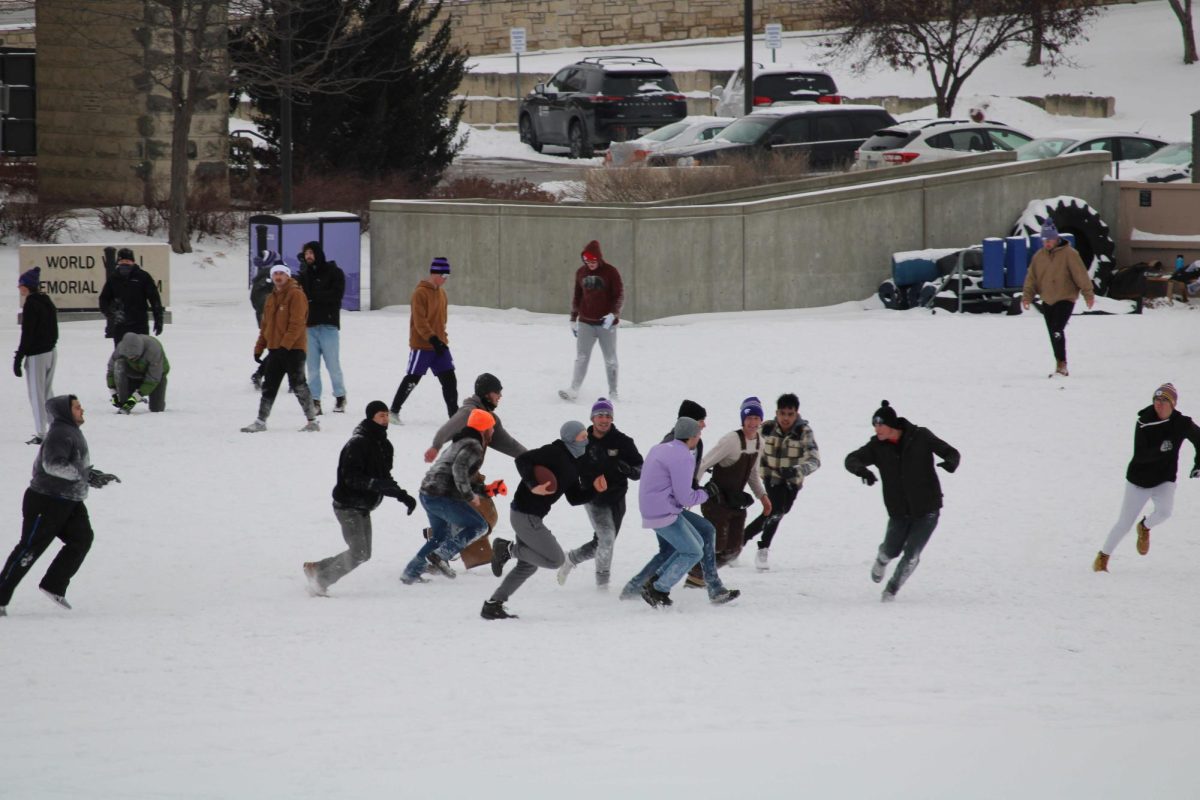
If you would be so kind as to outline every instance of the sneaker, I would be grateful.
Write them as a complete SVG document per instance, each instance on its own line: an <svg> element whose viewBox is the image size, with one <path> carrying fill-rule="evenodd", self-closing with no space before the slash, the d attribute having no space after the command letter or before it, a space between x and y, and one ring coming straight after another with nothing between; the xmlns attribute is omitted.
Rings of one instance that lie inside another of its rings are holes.
<svg viewBox="0 0 1200 800"><path fill-rule="evenodd" d="M755 560L755 569L760 572L769 570L768 557L768 548L759 548L756 553Z"/></svg>
<svg viewBox="0 0 1200 800"><path fill-rule="evenodd" d="M1108 572L1108 565L1109 555L1102 552L1098 552L1094 560L1092 567L1094 572Z"/></svg>
<svg viewBox="0 0 1200 800"><path fill-rule="evenodd" d="M450 579L455 579L457 574L455 570L451 567L446 560L441 557L435 552L426 555L429 566L433 567L436 572Z"/></svg>
<svg viewBox="0 0 1200 800"><path fill-rule="evenodd" d="M320 581L318 573L318 566L316 562L305 562L303 565L303 570L307 583L306 589L311 596L328 597L326 588Z"/></svg>
<svg viewBox="0 0 1200 800"><path fill-rule="evenodd" d="M654 586L651 580L642 588L641 595L646 603L655 608L661 607L668 607L672 605L672 601L668 593L658 590Z"/></svg>
<svg viewBox="0 0 1200 800"><path fill-rule="evenodd" d="M1070 376L1067 367L1067 362L1063 361L1056 362L1056 370L1048 375L1049 378L1054 378L1057 376L1065 377Z"/></svg>
<svg viewBox="0 0 1200 800"><path fill-rule="evenodd" d="M320 432L319 422L315 418L308 421L306 425L299 429L299 432Z"/></svg>
<svg viewBox="0 0 1200 800"><path fill-rule="evenodd" d="M640 597L640 590L626 585L619 594L619 600L624 601Z"/></svg>
<svg viewBox="0 0 1200 800"><path fill-rule="evenodd" d="M579 393L574 389L564 389L558 391L558 396L562 399L568 401L575 401Z"/></svg>
<svg viewBox="0 0 1200 800"><path fill-rule="evenodd" d="M1150 547L1150 529L1145 526L1145 516L1137 524L1137 539L1136 546L1137 552L1141 555L1147 555Z"/></svg>
<svg viewBox="0 0 1200 800"><path fill-rule="evenodd" d="M571 560L569 556L565 558L565 559L563 564L558 568L557 575L557 581L560 586L565 584L569 575L576 565Z"/></svg>
<svg viewBox="0 0 1200 800"><path fill-rule="evenodd" d="M314 415L323 415L323 411L321 405L321 400L315 399L311 402L313 403Z"/></svg>
<svg viewBox="0 0 1200 800"><path fill-rule="evenodd" d="M43 588L40 590L54 602L61 607L67 610L71 610L73 608L63 595L55 594Z"/></svg>
<svg viewBox="0 0 1200 800"><path fill-rule="evenodd" d="M26 442L27 445L40 445L43 441L43 437L36 435Z"/></svg>
<svg viewBox="0 0 1200 800"><path fill-rule="evenodd" d="M881 602L888 603L894 601L896 597L896 593L889 588L885 588L881 595Z"/></svg>
<svg viewBox="0 0 1200 800"><path fill-rule="evenodd" d="M251 380L253 385L256 390L261 391L262 388L263 378L260 374L256 373L252 375Z"/></svg>
<svg viewBox="0 0 1200 800"><path fill-rule="evenodd" d="M339 413L344 413L346 409L346 396L343 396L334 397L335 401L335 405L332 412Z"/></svg>
<svg viewBox="0 0 1200 800"><path fill-rule="evenodd" d="M389 413L389 420L390 424L395 425L402 425L401 417L398 411L394 411Z"/></svg>
<svg viewBox="0 0 1200 800"><path fill-rule="evenodd" d="M480 615L484 619L488 620L509 619L515 619L519 616L509 613L504 607L503 603L489 600L483 604Z"/></svg>
<svg viewBox="0 0 1200 800"><path fill-rule="evenodd" d="M597 572L595 575L596 587L602 590L607 590L610 583L610 574L608 573Z"/></svg>
<svg viewBox="0 0 1200 800"><path fill-rule="evenodd" d="M260 419L253 422L253 423L240 429L243 432L252 433L265 431L267 428L266 422Z"/></svg>
<svg viewBox="0 0 1200 800"><path fill-rule="evenodd" d="M689 588L705 588L705 583L703 577L698 577L690 573L686 576L685 586Z"/></svg>
<svg viewBox="0 0 1200 800"><path fill-rule="evenodd" d="M607 399L611 402L618 402L620 399L618 391L614 389L610 391Z"/></svg>
<svg viewBox="0 0 1200 800"><path fill-rule="evenodd" d="M408 585L428 583L430 581L419 574L414 576L406 573L401 575L400 580L404 585Z"/></svg>
<svg viewBox="0 0 1200 800"><path fill-rule="evenodd" d="M714 604L725 604L730 602L740 596L740 590L734 589L722 589L710 598L710 602Z"/></svg>
<svg viewBox="0 0 1200 800"><path fill-rule="evenodd" d="M494 576L498 578L502 576L504 566L511 557L511 541L501 538L497 538L493 544L493 553L491 561L491 569Z"/></svg>
<svg viewBox="0 0 1200 800"><path fill-rule="evenodd" d="M872 581L879 584L882 580L885 574L887 564L881 561L877 558L873 563L870 573Z"/></svg>

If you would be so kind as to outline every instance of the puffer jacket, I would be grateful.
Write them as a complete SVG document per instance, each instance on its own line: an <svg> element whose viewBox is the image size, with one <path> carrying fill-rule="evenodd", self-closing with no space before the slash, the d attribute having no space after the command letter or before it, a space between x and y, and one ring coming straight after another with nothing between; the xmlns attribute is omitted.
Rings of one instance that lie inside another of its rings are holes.
<svg viewBox="0 0 1200 800"><path fill-rule="evenodd" d="M364 419L356 427L351 437L341 450L337 470L337 481L332 493L333 499L338 505L368 511L379 506L384 495L382 489L396 485L391 473L394 455L394 449L387 437L385 428L369 419Z"/></svg>
<svg viewBox="0 0 1200 800"><path fill-rule="evenodd" d="M46 400L46 409L51 419L50 427L34 461L30 488L40 494L75 501L84 501L88 495L91 464L88 445L71 412L71 395L59 395Z"/></svg>
<svg viewBox="0 0 1200 800"><path fill-rule="evenodd" d="M107 384L110 389L115 389L117 385L116 377L120 371L130 376L141 376L142 382L136 389L144 396L153 393L170 370L170 365L160 341L153 336L131 333L126 333L109 359L107 374Z"/></svg>
<svg viewBox="0 0 1200 800"><path fill-rule="evenodd" d="M300 262L299 282L304 291L309 302L307 326L326 325L340 327L340 312L345 289L345 274L335 262L327 261L320 242L313 241L305 244L299 256ZM304 259L303 254L306 249L312 249L316 258L310 267Z"/></svg>
<svg viewBox="0 0 1200 800"><path fill-rule="evenodd" d="M260 353L265 349L307 350L307 327L308 303L305 293L293 277L281 288L273 291L266 302L259 336L255 346L255 352Z"/></svg>
<svg viewBox="0 0 1200 800"><path fill-rule="evenodd" d="M477 487L472 486L471 479L481 468L486 453L479 431L464 427L454 438L450 447L441 453L427 473L420 486L420 492L425 495L445 497L469 502L475 494L480 494Z"/></svg>

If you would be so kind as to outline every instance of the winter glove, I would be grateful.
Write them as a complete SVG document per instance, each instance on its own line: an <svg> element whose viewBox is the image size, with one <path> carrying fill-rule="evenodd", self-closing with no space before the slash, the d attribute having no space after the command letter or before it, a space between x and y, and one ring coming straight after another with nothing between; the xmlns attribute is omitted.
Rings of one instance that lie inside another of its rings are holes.
<svg viewBox="0 0 1200 800"><path fill-rule="evenodd" d="M860 473L858 473L863 483L868 486L873 486L877 479L875 475L870 471L865 469Z"/></svg>
<svg viewBox="0 0 1200 800"><path fill-rule="evenodd" d="M123 406L119 397L115 392L111 396L111 403L114 408L120 409Z"/></svg>
<svg viewBox="0 0 1200 800"><path fill-rule="evenodd" d="M162 310L156 310L154 313L153 332L155 336L161 335L163 330L164 319Z"/></svg>
<svg viewBox="0 0 1200 800"><path fill-rule="evenodd" d="M635 480L639 478L641 473L640 468L633 466L622 460L617 460L616 464L616 468L619 473L624 476L635 479Z"/></svg>
<svg viewBox="0 0 1200 800"><path fill-rule="evenodd" d="M605 330L609 330L617 324L617 320L614 314L610 312L603 317L601 325Z"/></svg>
<svg viewBox="0 0 1200 800"><path fill-rule="evenodd" d="M708 496L709 500L720 504L723 500L723 495L719 487L715 482L711 480L702 487Z"/></svg>
<svg viewBox="0 0 1200 800"><path fill-rule="evenodd" d="M1190 473L1189 477L1193 479L1200 477L1200 467L1195 467Z"/></svg>
<svg viewBox="0 0 1200 800"><path fill-rule="evenodd" d="M263 351L261 350L255 349L254 354L254 361L260 365L263 361Z"/></svg>
<svg viewBox="0 0 1200 800"><path fill-rule="evenodd" d="M14 376L19 378L23 376L22 369L22 362L23 358L20 352L18 351L14 353L13 370Z"/></svg>
<svg viewBox="0 0 1200 800"><path fill-rule="evenodd" d="M952 465L946 461L937 462L937 466L943 469L949 473L953 473L956 469L956 465Z"/></svg>
<svg viewBox="0 0 1200 800"><path fill-rule="evenodd" d="M780 476L786 481L794 480L799 477L799 471L798 467L792 466L791 467L787 467L779 469Z"/></svg>
<svg viewBox="0 0 1200 800"><path fill-rule="evenodd" d="M139 391L135 391L120 407L119 412L125 414L129 414L139 401L140 402L145 400L144 396Z"/></svg>
<svg viewBox="0 0 1200 800"><path fill-rule="evenodd" d="M440 357L446 353L448 349L446 344L437 336L431 336L428 340L434 349L436 355Z"/></svg>
<svg viewBox="0 0 1200 800"><path fill-rule="evenodd" d="M571 320L569 323L571 331L574 337L578 338L578 322L575 320Z"/></svg>
<svg viewBox="0 0 1200 800"><path fill-rule="evenodd" d="M411 516L414 512L418 503L413 497L403 490L401 488L396 496L396 498L407 508L407 515Z"/></svg>
<svg viewBox="0 0 1200 800"><path fill-rule="evenodd" d="M89 470L88 481L89 486L98 489L103 488L111 482L121 482L117 476L110 474L92 468Z"/></svg>
<svg viewBox="0 0 1200 800"><path fill-rule="evenodd" d="M489 498L498 495L506 496L508 492L507 487L503 479L502 479L489 483L484 487L485 493Z"/></svg>

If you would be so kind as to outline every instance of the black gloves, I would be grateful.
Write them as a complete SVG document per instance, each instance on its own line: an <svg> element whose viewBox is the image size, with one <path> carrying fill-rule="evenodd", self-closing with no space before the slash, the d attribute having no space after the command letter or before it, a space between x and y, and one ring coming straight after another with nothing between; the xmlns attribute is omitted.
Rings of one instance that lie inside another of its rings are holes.
<svg viewBox="0 0 1200 800"><path fill-rule="evenodd" d="M263 362L264 356L262 351L257 351L257 349L254 353L254 359L256 363L260 364Z"/></svg>
<svg viewBox="0 0 1200 800"><path fill-rule="evenodd" d="M111 482L121 482L117 476L100 471L90 467L88 481L89 486L98 489L103 488Z"/></svg>
<svg viewBox="0 0 1200 800"><path fill-rule="evenodd" d="M701 488L707 493L709 500L718 503L723 503L723 494L715 481L710 481Z"/></svg>
<svg viewBox="0 0 1200 800"><path fill-rule="evenodd" d="M952 465L946 461L941 461L935 465L943 469L949 473L953 473L957 467L957 465Z"/></svg>
<svg viewBox="0 0 1200 800"><path fill-rule="evenodd" d="M161 335L164 323L164 315L162 309L156 309L153 313L154 322L153 323L153 332L155 336Z"/></svg>
<svg viewBox="0 0 1200 800"><path fill-rule="evenodd" d="M858 474L864 484L868 486L873 486L877 479L875 475L870 470L864 469Z"/></svg>
<svg viewBox="0 0 1200 800"><path fill-rule="evenodd" d="M617 470L620 474L630 478L637 479L640 477L641 471L639 467L633 466L622 460L617 460L616 465Z"/></svg>
<svg viewBox="0 0 1200 800"><path fill-rule="evenodd" d="M19 351L16 351L14 355L13 368L14 376L19 378L23 376L22 369L22 363L23 357Z"/></svg>
<svg viewBox="0 0 1200 800"><path fill-rule="evenodd" d="M407 509L407 515L412 515L416 509L417 501L404 490L400 489L397 498Z"/></svg>
<svg viewBox="0 0 1200 800"><path fill-rule="evenodd" d="M441 356L447 352L448 348L446 344L437 336L431 336L428 340L433 347L436 355Z"/></svg>
<svg viewBox="0 0 1200 800"><path fill-rule="evenodd" d="M386 496L393 497L406 506L408 515L412 515L416 508L418 502L393 481L387 479L387 481L376 479L374 488L382 494Z"/></svg>
<svg viewBox="0 0 1200 800"><path fill-rule="evenodd" d="M792 466L790 467L786 467L779 470L780 476L785 480L790 481L799 477L799 471L798 467Z"/></svg>

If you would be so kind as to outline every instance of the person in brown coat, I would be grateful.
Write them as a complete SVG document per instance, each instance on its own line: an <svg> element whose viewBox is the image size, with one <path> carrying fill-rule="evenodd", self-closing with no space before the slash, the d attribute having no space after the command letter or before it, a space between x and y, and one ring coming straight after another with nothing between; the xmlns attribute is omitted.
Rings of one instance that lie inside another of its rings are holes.
<svg viewBox="0 0 1200 800"><path fill-rule="evenodd" d="M308 301L302 288L292 277L286 264L278 264L271 267L270 276L275 288L266 300L259 335L254 348L254 359L263 362L263 352L267 351L260 403L257 420L240 430L251 433L266 430L266 422L285 374L308 422L300 431L307 432L319 430L311 395L306 379L306 356Z"/></svg>
<svg viewBox="0 0 1200 800"><path fill-rule="evenodd" d="M1088 310L1094 306L1094 288L1080 257L1070 244L1061 238L1053 221L1047 218L1042 227L1043 248L1033 256L1023 285L1022 306L1028 310L1036 293L1040 295L1039 311L1043 314L1056 362L1056 370L1048 376L1068 376L1065 329L1080 293L1083 293Z"/></svg>
<svg viewBox="0 0 1200 800"><path fill-rule="evenodd" d="M405 375L398 388L390 408L392 424L400 424L399 412L404 402L425 373L431 369L441 384L448 417L453 417L458 409L457 383L454 362L449 347L446 329L448 314L448 301L443 286L450 275L450 265L446 257L435 257L431 264L429 278L419 282L410 300L410 354Z"/></svg>

